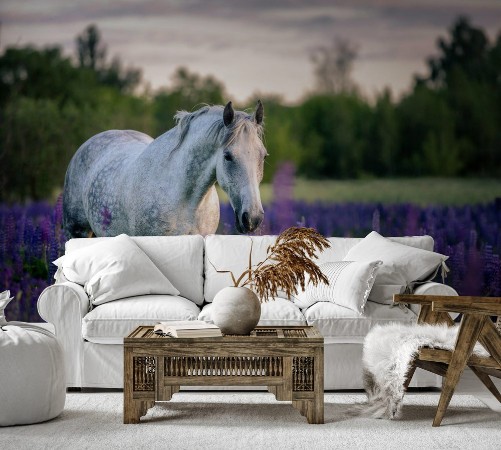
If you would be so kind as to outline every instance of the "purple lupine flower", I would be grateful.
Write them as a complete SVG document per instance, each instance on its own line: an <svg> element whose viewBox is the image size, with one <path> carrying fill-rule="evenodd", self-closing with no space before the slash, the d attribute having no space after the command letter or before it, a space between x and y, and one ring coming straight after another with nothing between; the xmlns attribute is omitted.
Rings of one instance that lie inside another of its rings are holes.
<svg viewBox="0 0 501 450"><path fill-rule="evenodd" d="M293 200L291 186L294 171L286 167L275 184L279 201L263 205L265 209L265 220L256 234L275 234L292 225L313 227L327 236L363 237L374 228L386 236L401 236L407 234L430 234L435 240L435 250L451 257L447 260L452 272L445 281L462 294L501 296L501 200L489 204L460 206L431 206L421 207L407 204L385 205L374 203L311 203ZM55 206L42 202L25 205L12 205L0 204L0 290L9 289L19 299L8 307L9 320L28 320L39 321L36 310L37 298L43 288L51 283L55 267L50 263L63 253L66 237L62 229L62 202L60 197ZM235 234L233 210L229 204L221 204L221 218L218 234ZM104 225L111 225L111 215L104 210ZM41 270L45 265L46 271Z"/></svg>
<svg viewBox="0 0 501 450"><path fill-rule="evenodd" d="M274 211L273 217L272 228L275 233L280 232L289 227L294 225L296 221L294 207L293 195L295 171L295 165L291 162L282 162L279 166L273 179L273 196L274 198L272 206Z"/></svg>

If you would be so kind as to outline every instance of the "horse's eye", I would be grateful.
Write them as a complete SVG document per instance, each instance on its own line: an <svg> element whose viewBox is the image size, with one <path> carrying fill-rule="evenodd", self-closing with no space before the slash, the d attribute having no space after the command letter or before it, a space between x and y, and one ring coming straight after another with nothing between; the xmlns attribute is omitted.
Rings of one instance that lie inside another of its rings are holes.
<svg viewBox="0 0 501 450"><path fill-rule="evenodd" d="M232 155L229 152L225 152L224 155L224 159L227 161L232 161L233 159Z"/></svg>

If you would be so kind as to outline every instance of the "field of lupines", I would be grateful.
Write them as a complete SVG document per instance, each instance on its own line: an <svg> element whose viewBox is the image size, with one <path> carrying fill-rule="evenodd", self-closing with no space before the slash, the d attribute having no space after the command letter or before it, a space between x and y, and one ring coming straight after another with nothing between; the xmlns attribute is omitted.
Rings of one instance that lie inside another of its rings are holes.
<svg viewBox="0 0 501 450"><path fill-rule="evenodd" d="M373 229L386 236L430 234L435 240L435 251L451 256L448 262L451 271L446 281L462 295L480 295L501 296L501 198L492 203L457 207L445 206L420 207L410 204L385 205L381 204L340 204L308 203L292 199L293 168L286 166L276 174L274 181L274 201L265 206L265 221L258 234L275 234L292 225L314 227L326 236L363 237ZM40 321L36 306L37 298L44 288L53 282L55 267L52 263L64 250L65 236L62 230L62 207L60 199L55 205L43 202L26 205L0 205L0 292L8 288L16 298L6 310L8 320ZM229 204L222 204L220 234L234 234L234 214Z"/></svg>

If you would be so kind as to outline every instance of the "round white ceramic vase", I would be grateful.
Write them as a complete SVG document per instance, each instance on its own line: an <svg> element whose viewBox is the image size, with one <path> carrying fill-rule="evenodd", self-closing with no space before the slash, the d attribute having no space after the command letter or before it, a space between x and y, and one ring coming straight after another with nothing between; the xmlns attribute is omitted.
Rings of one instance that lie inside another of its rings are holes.
<svg viewBox="0 0 501 450"><path fill-rule="evenodd" d="M220 328L223 334L248 335L256 326L260 319L261 311L261 304L256 294L246 287L226 287L217 293L212 303L212 312L211 314L213 322Z"/></svg>

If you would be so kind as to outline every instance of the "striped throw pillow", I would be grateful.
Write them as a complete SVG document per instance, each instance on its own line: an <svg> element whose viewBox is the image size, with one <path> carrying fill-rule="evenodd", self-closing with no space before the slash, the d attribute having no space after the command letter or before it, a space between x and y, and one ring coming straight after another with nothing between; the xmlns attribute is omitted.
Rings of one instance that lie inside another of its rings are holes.
<svg viewBox="0 0 501 450"><path fill-rule="evenodd" d="M322 264L319 267L328 279L330 284L320 283L316 286L310 283L306 286L305 293L306 300L311 304L318 302L330 302L351 309L362 315L370 292L374 283L377 270L382 263L381 261L364 262L344 261L330 262Z"/></svg>

